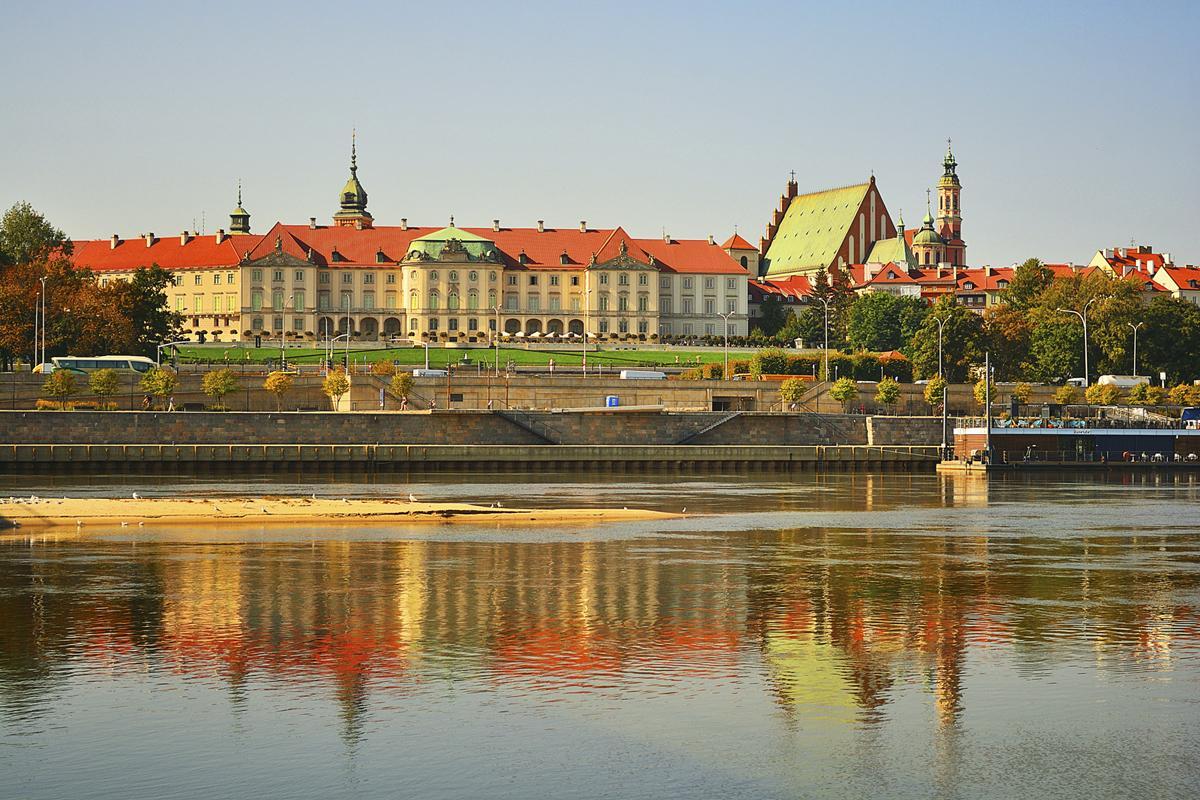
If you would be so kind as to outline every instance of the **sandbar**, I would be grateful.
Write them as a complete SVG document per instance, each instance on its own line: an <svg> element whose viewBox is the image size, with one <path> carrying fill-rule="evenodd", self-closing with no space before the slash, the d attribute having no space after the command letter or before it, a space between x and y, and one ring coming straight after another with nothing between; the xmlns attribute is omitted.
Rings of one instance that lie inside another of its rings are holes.
<svg viewBox="0 0 1200 800"><path fill-rule="evenodd" d="M220 523L249 525L304 524L335 522L359 524L434 523L586 523L677 518L683 515L642 509L580 508L530 509L451 503L434 503L382 498L334 498L240 497L222 496L185 498L47 498L0 501L0 528L30 529L184 525Z"/></svg>

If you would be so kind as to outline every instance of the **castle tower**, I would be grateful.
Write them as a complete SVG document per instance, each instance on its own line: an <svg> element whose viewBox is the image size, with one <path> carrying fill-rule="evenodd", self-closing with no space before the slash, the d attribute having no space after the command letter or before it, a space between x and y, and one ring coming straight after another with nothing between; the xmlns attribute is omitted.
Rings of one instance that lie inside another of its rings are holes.
<svg viewBox="0 0 1200 800"><path fill-rule="evenodd" d="M918 264L922 266L932 266L946 261L946 245L945 241L935 228L927 194L927 211L921 228L914 236L911 247Z"/></svg>
<svg viewBox="0 0 1200 800"><path fill-rule="evenodd" d="M239 180L238 189L237 206L230 214L230 225L229 229L231 234L239 235L246 235L250 234L250 214L243 208L242 199L241 184Z"/></svg>
<svg viewBox="0 0 1200 800"><path fill-rule="evenodd" d="M937 189L939 211L936 223L937 230L946 243L946 260L955 265L961 266L965 265L965 244L962 240L961 231L962 221L960 207L961 184L956 173L957 163L952 151L951 141L947 139L947 151L943 161L944 172L939 180Z"/></svg>
<svg viewBox="0 0 1200 800"><path fill-rule="evenodd" d="M370 228L373 224L373 218L367 210L367 194L357 177L356 150L356 134L352 133L351 176L343 188L339 200L339 210L333 217L334 225L344 227Z"/></svg>

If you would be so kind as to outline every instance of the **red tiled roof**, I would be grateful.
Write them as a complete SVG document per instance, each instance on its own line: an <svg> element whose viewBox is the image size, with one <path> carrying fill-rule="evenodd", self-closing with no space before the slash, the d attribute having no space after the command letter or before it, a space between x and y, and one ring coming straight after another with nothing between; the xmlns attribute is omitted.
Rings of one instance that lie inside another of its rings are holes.
<svg viewBox="0 0 1200 800"><path fill-rule="evenodd" d="M227 235L222 243L218 244L215 235L196 236L183 245L179 235L154 239L149 247L141 237L119 241L114 249L110 239L75 241L71 261L78 268L85 268L95 271L129 271L142 267L156 265L169 270L196 268L231 267L238 265L242 258L261 238L256 235Z"/></svg>
<svg viewBox="0 0 1200 800"><path fill-rule="evenodd" d="M1195 291L1200 290L1200 267L1190 266L1180 267L1164 267L1160 273L1156 273L1156 277L1164 272L1182 291Z"/></svg>
<svg viewBox="0 0 1200 800"><path fill-rule="evenodd" d="M750 289L764 295L775 295L799 299L811 294L812 288L810 280L805 275L794 275L786 278L770 280L753 280L747 281Z"/></svg>
<svg viewBox="0 0 1200 800"><path fill-rule="evenodd" d="M757 251L756 247L748 242L738 234L734 233L725 242L720 245L722 249L727 250L731 249L742 250L752 250Z"/></svg>

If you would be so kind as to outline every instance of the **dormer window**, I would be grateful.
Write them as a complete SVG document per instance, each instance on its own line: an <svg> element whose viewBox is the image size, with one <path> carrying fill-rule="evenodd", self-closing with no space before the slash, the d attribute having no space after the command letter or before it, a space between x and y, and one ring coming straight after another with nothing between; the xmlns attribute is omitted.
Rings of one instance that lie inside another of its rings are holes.
<svg viewBox="0 0 1200 800"><path fill-rule="evenodd" d="M331 251L331 261L336 262L340 262L345 260L341 253L335 247Z"/></svg>
<svg viewBox="0 0 1200 800"><path fill-rule="evenodd" d="M528 263L528 257L524 250L521 250L518 256L518 262L523 265Z"/></svg>
<svg viewBox="0 0 1200 800"><path fill-rule="evenodd" d="M964 289L968 290L968 291L976 289L974 282L969 281L964 283Z"/></svg>
<svg viewBox="0 0 1200 800"><path fill-rule="evenodd" d="M566 265L570 263L570 259L566 251L563 251L560 255L560 265Z"/></svg>
<svg viewBox="0 0 1200 800"><path fill-rule="evenodd" d="M387 260L385 253L381 250L377 250L375 258L377 263L385 263Z"/></svg>
<svg viewBox="0 0 1200 800"><path fill-rule="evenodd" d="M998 281L997 285L999 289L1003 290L1007 288L1009 284L1009 282L1005 280L1000 280L1002 281Z"/></svg>

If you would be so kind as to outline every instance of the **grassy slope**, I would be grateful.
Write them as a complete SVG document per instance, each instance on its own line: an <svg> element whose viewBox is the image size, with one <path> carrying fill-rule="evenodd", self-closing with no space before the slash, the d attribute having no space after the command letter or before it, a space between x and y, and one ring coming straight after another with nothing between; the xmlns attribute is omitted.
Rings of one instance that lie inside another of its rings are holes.
<svg viewBox="0 0 1200 800"><path fill-rule="evenodd" d="M610 351L588 352L588 363L630 367L664 365L675 366L677 357L681 366L694 365L698 356L702 363L720 362L724 356L719 352L709 352L630 350ZM246 361L257 363L280 358L279 348L193 347L179 347L181 362L242 363ZM551 358L560 366L573 366L582 364L582 353L579 349L545 350L500 347L501 366L510 360L519 365L546 365ZM357 362L386 360L405 365L424 365L425 349L421 347L398 347L385 349L350 350L350 358ZM447 349L431 347L429 351L430 367L444 366L448 361L459 362L465 355L474 362L480 360L494 364L496 349ZM318 363L324 356L325 350L306 348L287 348L288 361L300 363ZM747 358L755 351L743 352L730 351L730 359ZM341 360L343 351L339 350L335 359Z"/></svg>

